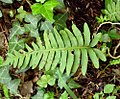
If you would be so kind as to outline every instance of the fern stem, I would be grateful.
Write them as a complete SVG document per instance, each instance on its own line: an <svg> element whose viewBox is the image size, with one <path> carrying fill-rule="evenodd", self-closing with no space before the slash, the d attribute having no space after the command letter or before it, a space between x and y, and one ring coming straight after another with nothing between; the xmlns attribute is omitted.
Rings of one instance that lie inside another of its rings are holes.
<svg viewBox="0 0 120 99"><path fill-rule="evenodd" d="M69 51L68 50L72 51L76 49L89 49L91 47L87 46L82 47L80 46L81 47L76 46L74 47L69 47L61 48L57 48L45 49L41 49L34 51L36 50L30 51L32 52L27 52L27 54L31 54L37 52L35 53L39 52L37 53L42 52L55 51L67 51L65 50Z"/></svg>
<svg viewBox="0 0 120 99"><path fill-rule="evenodd" d="M62 78L59 68L58 70L58 74L59 78L61 81L63 85L63 86L69 94L73 99L79 99L77 97L68 86L64 81Z"/></svg>

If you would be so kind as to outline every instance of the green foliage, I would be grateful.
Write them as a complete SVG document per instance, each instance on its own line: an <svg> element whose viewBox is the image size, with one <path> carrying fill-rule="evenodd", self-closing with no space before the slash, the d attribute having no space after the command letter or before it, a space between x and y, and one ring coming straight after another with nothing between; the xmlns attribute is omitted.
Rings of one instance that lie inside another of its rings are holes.
<svg viewBox="0 0 120 99"><path fill-rule="evenodd" d="M77 99L77 97L72 91L66 83L62 77L61 72L60 74L60 70L57 69L57 73L59 80L60 81L62 85L69 94L73 99Z"/></svg>
<svg viewBox="0 0 120 99"><path fill-rule="evenodd" d="M115 85L113 84L107 84L104 88L104 93L112 93Z"/></svg>
<svg viewBox="0 0 120 99"><path fill-rule="evenodd" d="M55 7L60 3L55 0L49 0L45 2L44 4L38 3L33 4L31 7L33 15L35 15L40 14L51 22L55 21L53 19L53 8Z"/></svg>
<svg viewBox="0 0 120 99"><path fill-rule="evenodd" d="M116 96L109 96L105 99L116 99Z"/></svg>
<svg viewBox="0 0 120 99"><path fill-rule="evenodd" d="M44 90L40 88L38 88L38 90L37 94L32 97L32 99L43 99L44 95Z"/></svg>
<svg viewBox="0 0 120 99"><path fill-rule="evenodd" d="M18 87L20 83L20 79L13 79L15 80L11 80L8 84L7 87L10 91L10 93L16 95L18 93L17 89L18 91Z"/></svg>
<svg viewBox="0 0 120 99"><path fill-rule="evenodd" d="M26 14L25 18L25 22L28 24L24 24L25 32L29 33L31 37L38 37L39 35L38 30L38 26L37 25L39 21L42 17L39 15L35 15L35 16L31 14L27 13L29 14Z"/></svg>
<svg viewBox="0 0 120 99"><path fill-rule="evenodd" d="M12 25L12 28L10 33L9 40L10 40L15 36L17 36L22 34L26 31L25 30L23 26L22 28L19 21L15 21Z"/></svg>
<svg viewBox="0 0 120 99"><path fill-rule="evenodd" d="M118 33L117 35L117 30L115 29L113 29L109 31L108 34L111 39L120 39L120 35Z"/></svg>
<svg viewBox="0 0 120 99"><path fill-rule="evenodd" d="M18 14L16 15L16 19L17 18L22 22L25 17L27 14L27 13L24 9L23 11L23 6L21 6L21 7L17 9Z"/></svg>
<svg viewBox="0 0 120 99"><path fill-rule="evenodd" d="M100 17L96 17L96 19L98 23L102 23L109 20L107 17L107 16L100 15Z"/></svg>
<svg viewBox="0 0 120 99"><path fill-rule="evenodd" d="M0 0L1 1L5 3L6 3L10 4L14 2L11 0Z"/></svg>
<svg viewBox="0 0 120 99"><path fill-rule="evenodd" d="M2 15L2 11L0 9L0 17L4 16Z"/></svg>
<svg viewBox="0 0 120 99"><path fill-rule="evenodd" d="M24 48L24 41L26 40L22 39L18 40L18 38L17 37L13 37L10 41L9 39L9 53L11 53L15 50L19 51L17 50L22 49Z"/></svg>
<svg viewBox="0 0 120 99"><path fill-rule="evenodd" d="M43 3L47 0L36 0L36 2L40 2Z"/></svg>
<svg viewBox="0 0 120 99"><path fill-rule="evenodd" d="M101 33L98 33L90 43L90 32L88 27L86 23L84 25L84 39L81 33L75 25L73 25L73 31L74 35L67 29L61 30L59 34L55 28L53 34L52 32L46 33L46 31L43 33L44 37L45 45L42 45L40 38L37 38L37 41L36 45L33 41L32 46L34 48L32 48L26 44L26 47L27 51L21 51L19 52L14 50L14 54L8 53L8 57L10 60L10 64L13 64L14 68L18 66L18 68L25 69L27 66L32 67L33 70L38 64L39 68L40 69L46 68L45 69L46 71L51 70L49 69L53 70L56 68L57 64L61 64L59 68L62 74L66 69L67 76L68 75L71 73L75 73L78 68L79 64L79 57L81 60L82 72L83 75L85 75L87 70L88 56L89 53L90 59L91 59L93 63L95 68L99 68L99 63L98 59L100 58L101 60L106 61L106 57L105 56L101 51L96 48L93 48L97 43L101 37ZM74 51L74 54L71 53ZM84 43L83 38L85 41ZM80 57L81 55L81 58Z"/></svg>
<svg viewBox="0 0 120 99"><path fill-rule="evenodd" d="M37 83L40 87L44 87L45 89L47 86L47 84L51 85L51 86L55 84L55 78L53 76L49 75L42 75L42 78L41 76L40 80L37 81Z"/></svg>
<svg viewBox="0 0 120 99"><path fill-rule="evenodd" d="M109 65L115 65L120 64L120 58L113 60L110 61Z"/></svg>
<svg viewBox="0 0 120 99"><path fill-rule="evenodd" d="M49 21L43 21L45 22L41 22L41 25L40 30L53 30L53 27L51 22Z"/></svg>
<svg viewBox="0 0 120 99"><path fill-rule="evenodd" d="M6 99L10 99L9 95L9 91L7 87L6 88L6 84L5 86L4 84L2 88Z"/></svg>
<svg viewBox="0 0 120 99"><path fill-rule="evenodd" d="M54 17L55 20L54 25L55 25L57 30L61 30L65 28L66 26L66 21L68 16L67 13L63 13L65 14L59 14L55 16Z"/></svg>
<svg viewBox="0 0 120 99"><path fill-rule="evenodd" d="M9 72L9 66L2 66L4 67L0 67L0 83L4 84L8 84L10 82L11 78Z"/></svg>
<svg viewBox="0 0 120 99"><path fill-rule="evenodd" d="M94 93L96 94L92 97L95 99L103 99L106 94L108 94L112 93L112 96L108 96L107 95L105 99L116 99L116 96L113 96L114 94L114 90L117 89L117 87L115 89L115 85L113 84L108 84L104 86L104 93L102 92L98 93ZM118 91L119 90L117 90L117 91Z"/></svg>
<svg viewBox="0 0 120 99"><path fill-rule="evenodd" d="M80 88L80 85L77 83L72 79L70 79L70 82L69 80L68 85L71 89L76 88Z"/></svg>
<svg viewBox="0 0 120 99"><path fill-rule="evenodd" d="M66 91L63 91L65 92L61 94L60 99L68 99L68 95Z"/></svg>
<svg viewBox="0 0 120 99"><path fill-rule="evenodd" d="M54 92L48 92L44 94L44 99L54 99Z"/></svg>
<svg viewBox="0 0 120 99"><path fill-rule="evenodd" d="M4 64L3 63L3 59L0 55L0 65Z"/></svg>
<svg viewBox="0 0 120 99"><path fill-rule="evenodd" d="M106 3L105 8L106 9L102 10L103 15L104 13L110 21L116 22L120 21L120 1L118 0L116 0L116 2L112 0L107 1L109 0L104 0L106 1L105 5Z"/></svg>

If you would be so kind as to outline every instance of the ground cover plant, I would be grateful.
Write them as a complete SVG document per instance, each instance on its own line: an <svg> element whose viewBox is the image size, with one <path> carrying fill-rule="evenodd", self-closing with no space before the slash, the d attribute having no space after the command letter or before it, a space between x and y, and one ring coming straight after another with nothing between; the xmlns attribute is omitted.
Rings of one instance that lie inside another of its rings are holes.
<svg viewBox="0 0 120 99"><path fill-rule="evenodd" d="M0 99L119 99L120 97L120 22L119 12L120 0L90 0L92 1L86 0L0 0Z"/></svg>

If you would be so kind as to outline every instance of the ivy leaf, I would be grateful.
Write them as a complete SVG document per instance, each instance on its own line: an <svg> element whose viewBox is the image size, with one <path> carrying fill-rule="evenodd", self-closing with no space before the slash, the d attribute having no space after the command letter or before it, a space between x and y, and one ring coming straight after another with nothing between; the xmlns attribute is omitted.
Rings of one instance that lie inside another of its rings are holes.
<svg viewBox="0 0 120 99"><path fill-rule="evenodd" d="M57 0L60 4L56 7L59 9L64 9L65 8L64 1L65 0Z"/></svg>
<svg viewBox="0 0 120 99"><path fill-rule="evenodd" d="M31 14L27 14L25 17L25 22L30 23L33 28L36 29L37 27L38 22L42 17L40 15L36 15L36 16Z"/></svg>
<svg viewBox="0 0 120 99"><path fill-rule="evenodd" d="M10 75L9 74L9 66L2 66L4 67L0 67L0 83L5 84L9 83L11 79Z"/></svg>
<svg viewBox="0 0 120 99"><path fill-rule="evenodd" d="M68 95L66 91L63 91L65 92L61 94L60 99L68 99Z"/></svg>
<svg viewBox="0 0 120 99"><path fill-rule="evenodd" d="M60 3L55 0L50 0L46 2L42 5L41 3L36 3L31 6L32 11L33 15L35 15L40 14L51 22L55 21L53 19L53 8L57 6L57 5ZM42 9L42 10L41 11L41 9Z"/></svg>
<svg viewBox="0 0 120 99"><path fill-rule="evenodd" d="M38 29L34 29L31 24L25 24L24 27L25 27L25 31L30 33L31 37L38 37L39 36Z"/></svg>
<svg viewBox="0 0 120 99"><path fill-rule="evenodd" d="M31 14L27 14L25 18L25 22L29 23L24 25L25 31L25 32L29 32L32 37L38 37L39 35L37 25L39 21L41 18L41 16L39 15L35 16Z"/></svg>
<svg viewBox="0 0 120 99"><path fill-rule="evenodd" d="M23 17L24 19L27 14L27 13L24 9L23 11L23 6L22 6L18 9L17 10L19 14L16 15L16 19L17 17L22 23L23 19Z"/></svg>
<svg viewBox="0 0 120 99"><path fill-rule="evenodd" d="M20 79L15 79L13 80L12 80L8 83L7 87L8 87L9 90L10 88L10 93L13 94L17 94L17 90L20 83Z"/></svg>
<svg viewBox="0 0 120 99"><path fill-rule="evenodd" d="M11 0L0 0L1 1L5 3L10 3L10 4L14 2Z"/></svg>
<svg viewBox="0 0 120 99"><path fill-rule="evenodd" d="M111 93L113 90L115 85L113 84L107 84L104 88L104 93Z"/></svg>
<svg viewBox="0 0 120 99"><path fill-rule="evenodd" d="M16 37L12 38L9 42L9 51L8 49L9 53L11 53L15 50L19 51L17 50L25 48L24 47L24 39L19 40L17 39L19 38Z"/></svg>
<svg viewBox="0 0 120 99"><path fill-rule="evenodd" d="M10 38L8 39L12 39L15 35L16 36L20 34L23 34L25 31L24 27L21 27L19 21L15 21L12 25L12 28L10 34Z"/></svg>
<svg viewBox="0 0 120 99"><path fill-rule="evenodd" d="M56 20L54 24L55 24L56 28L59 30L64 29L66 26L66 21L68 16L67 13L63 13L65 14L59 14L54 17L55 21Z"/></svg>
<svg viewBox="0 0 120 99"><path fill-rule="evenodd" d="M32 97L32 99L43 99L44 95L44 90L40 88L39 87L37 94Z"/></svg>
<svg viewBox="0 0 120 99"><path fill-rule="evenodd" d="M41 26L40 30L52 30L53 28L52 23L50 21L46 21L41 23Z"/></svg>

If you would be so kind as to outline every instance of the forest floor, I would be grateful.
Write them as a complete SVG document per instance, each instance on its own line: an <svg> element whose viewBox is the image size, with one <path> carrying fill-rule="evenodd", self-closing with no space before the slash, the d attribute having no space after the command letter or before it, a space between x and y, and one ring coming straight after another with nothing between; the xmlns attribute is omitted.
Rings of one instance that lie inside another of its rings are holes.
<svg viewBox="0 0 120 99"><path fill-rule="evenodd" d="M73 76L74 79L81 87L77 89L74 89L73 92L76 93L77 96L81 96L84 99L93 99L91 98L96 92L100 92L104 90L104 86L109 83L114 84L117 86L120 85L120 65L116 65L108 67L105 71L103 71L106 66L107 66L108 62L101 62L100 60L100 68L98 69L93 68L92 64L90 61L88 67L87 74L86 76L82 76L79 71ZM91 33L95 33L97 31L98 25L96 20L96 16L99 16L101 13L101 9L105 8L104 7L104 1L102 0L66 0L64 1L66 8L70 9L69 10L69 16L66 23L68 28L71 29L72 21L76 24L78 28L82 31L84 22L87 22L90 27ZM9 37L9 30L12 26L12 20L14 20L14 16L12 19L7 15L7 11L11 10L12 9L16 9L23 5L16 1L12 5L6 6L5 6L0 3L0 8L4 13L3 12L3 17L0 20L0 46L2 46L2 48L0 48L0 56L4 56L4 59L8 49L8 42L7 38ZM30 70L26 72L25 78L26 82L30 82L30 80L33 80L38 72L37 70ZM100 30L105 29L110 27L110 24L108 24L101 27ZM113 45L111 49L111 51L113 50L115 45L120 41L116 40L114 42L113 40ZM24 3L25 10L30 10L27 3L25 5ZM33 88L32 90L34 91L33 94L36 93L35 87L37 86L34 84L33 83ZM14 69L11 68L11 75L14 75ZM118 92L117 97L117 99L119 99L120 97L120 92ZM21 93L24 94L22 88L19 88L20 91L21 89ZM54 87L54 89L50 87L48 89L52 90L56 90ZM120 54L120 47L118 50L118 54ZM21 74L16 76L20 76L21 78ZM119 71L119 73L115 73L118 71ZM109 56L108 59L109 60L110 60ZM111 54L113 54L112 51ZM13 98L16 99L18 98ZM4 34L1 34L2 33ZM25 84L24 85L25 87Z"/></svg>

